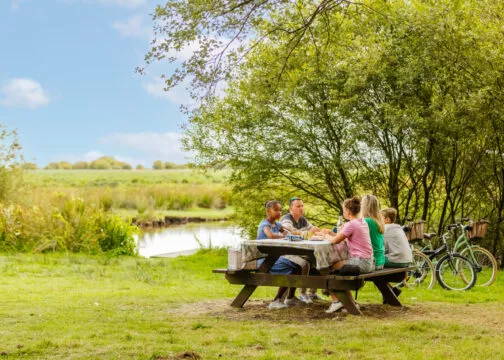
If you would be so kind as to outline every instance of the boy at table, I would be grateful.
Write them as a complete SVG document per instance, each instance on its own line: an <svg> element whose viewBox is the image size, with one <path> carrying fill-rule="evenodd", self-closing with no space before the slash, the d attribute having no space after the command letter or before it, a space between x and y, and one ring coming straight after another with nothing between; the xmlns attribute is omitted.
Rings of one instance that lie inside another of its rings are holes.
<svg viewBox="0 0 504 360"><path fill-rule="evenodd" d="M257 240L268 239L277 239L284 238L287 232L277 220L281 218L282 210L281 205L279 201L273 200L265 203L267 218L260 223L258 227ZM274 299L269 305L269 309L280 309L288 307L290 305L295 305L299 300L294 296L296 288L292 288L280 287ZM268 272L275 274L282 274L284 275L299 274L301 270L298 265L282 256L275 263ZM286 299L282 302L282 297L287 292ZM261 259L258 263L259 266L265 259Z"/></svg>
<svg viewBox="0 0 504 360"><path fill-rule="evenodd" d="M409 266L413 261L411 248L405 233L399 224L395 224L395 220L397 215L397 210L393 208L387 208L382 211L382 215L385 225L384 237L385 257L385 267L394 268ZM400 283L391 288L397 297L402 292L400 288L404 284Z"/></svg>
<svg viewBox="0 0 504 360"><path fill-rule="evenodd" d="M394 268L401 267L408 267L412 261L412 253L411 248L405 233L400 225L394 223L397 215L397 210L393 208L387 208L382 211L382 215L385 225L384 239L385 251L385 267L390 267Z"/></svg>
<svg viewBox="0 0 504 360"><path fill-rule="evenodd" d="M312 225L304 216L304 204L302 199L297 197L292 197L289 201L289 213L285 215L281 218L281 224L283 228L293 235L306 235L310 233L314 233L320 230L318 227ZM313 302L313 300L320 300L322 299L317 293L317 288L312 289L307 293L305 288L300 288L299 300L308 304ZM306 260L299 256L289 255L286 258L301 266L301 275L308 275L310 270L310 263Z"/></svg>

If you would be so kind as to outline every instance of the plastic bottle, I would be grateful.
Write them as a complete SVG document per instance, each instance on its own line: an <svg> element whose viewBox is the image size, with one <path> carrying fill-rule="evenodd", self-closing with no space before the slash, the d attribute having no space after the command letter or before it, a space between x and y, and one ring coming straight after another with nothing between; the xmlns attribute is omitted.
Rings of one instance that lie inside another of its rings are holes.
<svg viewBox="0 0 504 360"><path fill-rule="evenodd" d="M339 229L343 223L343 215L340 213L337 224L333 229L333 232L336 233L337 233Z"/></svg>

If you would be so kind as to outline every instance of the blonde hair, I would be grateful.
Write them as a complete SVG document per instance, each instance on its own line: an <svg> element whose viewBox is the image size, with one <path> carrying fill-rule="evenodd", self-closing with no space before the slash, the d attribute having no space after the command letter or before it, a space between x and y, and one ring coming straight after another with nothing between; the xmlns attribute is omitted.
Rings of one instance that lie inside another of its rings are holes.
<svg viewBox="0 0 504 360"><path fill-rule="evenodd" d="M361 210L361 214L363 218L370 218L374 220L378 226L378 230L382 235L384 232L384 224L382 216L380 210L380 205L378 200L375 196L367 194L362 200Z"/></svg>
<svg viewBox="0 0 504 360"><path fill-rule="evenodd" d="M381 211L383 218L389 218L391 222L391 223L395 223L395 220L397 216L397 210L394 208L386 208Z"/></svg>

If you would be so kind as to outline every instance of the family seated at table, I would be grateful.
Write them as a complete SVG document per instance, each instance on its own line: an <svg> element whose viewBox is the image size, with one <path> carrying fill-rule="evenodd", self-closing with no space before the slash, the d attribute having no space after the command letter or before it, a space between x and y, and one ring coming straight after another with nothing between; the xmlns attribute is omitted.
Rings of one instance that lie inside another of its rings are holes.
<svg viewBox="0 0 504 360"><path fill-rule="evenodd" d="M411 260L411 251L406 238L398 235L397 226L384 226L393 224L395 217L394 209L386 209L381 213L378 199L372 195L366 195L362 200L357 196L345 200L343 204L343 216L348 222L339 228L337 233L327 229L320 229L314 226L303 216L304 212L303 201L299 198L292 198L290 202L289 213L282 218L282 223L278 222L282 213L281 202L274 200L265 203L267 218L259 224L257 239L276 239L283 238L288 234L300 234L309 232L309 238L315 240L326 240L332 243L336 254L347 254L344 258L335 260L331 268L338 271L346 264L358 268L359 273L368 273L384 267L407 266ZM281 256L270 269L270 273L287 275L296 274L308 275L311 266L308 261L298 256ZM309 303L314 299L320 299L315 289L311 289L310 294L306 294L306 289L301 289L299 300L295 296L295 288L279 288L274 300L269 306L270 309L279 309L302 302ZM334 293L329 292L333 301L327 312L331 313L340 310L343 306ZM282 303L282 297L287 292L286 298Z"/></svg>

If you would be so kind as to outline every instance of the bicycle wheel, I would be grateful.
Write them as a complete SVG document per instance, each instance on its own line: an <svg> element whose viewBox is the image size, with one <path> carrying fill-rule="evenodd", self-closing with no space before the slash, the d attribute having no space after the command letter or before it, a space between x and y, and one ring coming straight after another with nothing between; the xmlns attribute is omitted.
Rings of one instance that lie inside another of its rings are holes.
<svg viewBox="0 0 504 360"><path fill-rule="evenodd" d="M458 254L453 253L444 255L439 261L436 266L436 277L442 287L448 290L462 291L467 290L473 287L476 281L476 272L471 262L466 258Z"/></svg>
<svg viewBox="0 0 504 360"><path fill-rule="evenodd" d="M497 274L498 270L498 265L496 260L494 256L487 249L477 246L472 246L471 248L473 253L472 257L468 248L464 249L461 253L461 255L466 257L470 260L472 260L474 266L477 273L477 286L488 286L493 284L496 279Z"/></svg>
<svg viewBox="0 0 504 360"><path fill-rule="evenodd" d="M415 250L413 253L413 266L416 266L416 269L408 272L407 277L403 282L406 287L416 289L432 289L435 283L436 279L435 270L434 266L429 258L424 254Z"/></svg>

